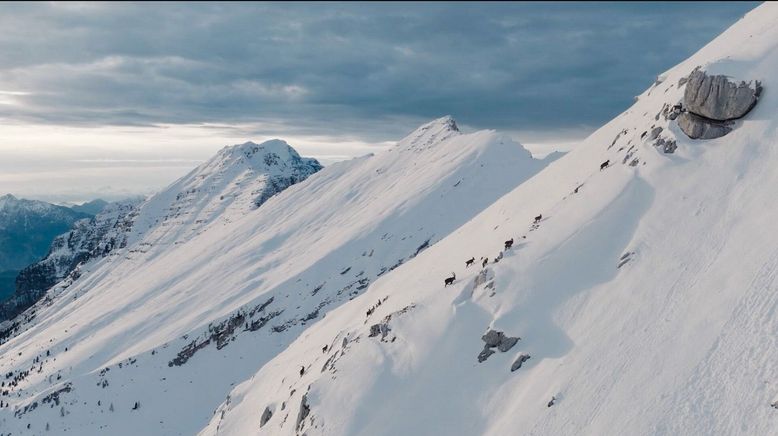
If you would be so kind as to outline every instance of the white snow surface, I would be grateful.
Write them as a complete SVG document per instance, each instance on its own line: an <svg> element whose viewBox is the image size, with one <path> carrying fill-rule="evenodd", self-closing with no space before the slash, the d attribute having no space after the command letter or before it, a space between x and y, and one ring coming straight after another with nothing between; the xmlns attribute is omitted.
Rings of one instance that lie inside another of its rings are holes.
<svg viewBox="0 0 778 436"><path fill-rule="evenodd" d="M778 184L778 97L771 91L778 69L778 5L766 3L750 13L693 56L665 73L631 108L591 135L586 141L499 200L425 252L372 284L365 294L331 312L229 394L201 435L348 435L761 435L776 434L778 383L778 249L776 188ZM697 66L741 80L761 80L765 90L756 107L727 136L713 140L691 140L658 112L682 100L684 87L677 84ZM507 352L498 351L481 364L475 358L485 345L480 336L492 328L522 339ZM663 154L642 133L663 126L661 137L678 141L675 154ZM465 259L498 255L509 237L517 241L499 263L465 268ZM523 353L532 357L513 373L511 365ZM442 282L453 270L458 278L451 287ZM273 413L260 428L264 410ZM540 213L544 218L534 227L533 218Z"/></svg>
<svg viewBox="0 0 778 436"><path fill-rule="evenodd" d="M273 196L258 208L254 202L274 176L286 177L307 162L281 141L258 144L248 143L221 150L218 155L140 206L125 248L113 251L110 256L81 266L78 280L57 284L42 302L27 312L17 334L0 347L0 374L10 374L6 382L20 379L1 400L9 404L0 409L0 433L39 434L48 426L50 434L187 435L199 433L234 386L249 378L330 310L364 292L377 277L389 275L459 227L546 166L550 160L535 160L521 145L492 130L463 134L449 116L420 127L388 151L329 166ZM283 168L264 160L270 153L278 156Z"/></svg>

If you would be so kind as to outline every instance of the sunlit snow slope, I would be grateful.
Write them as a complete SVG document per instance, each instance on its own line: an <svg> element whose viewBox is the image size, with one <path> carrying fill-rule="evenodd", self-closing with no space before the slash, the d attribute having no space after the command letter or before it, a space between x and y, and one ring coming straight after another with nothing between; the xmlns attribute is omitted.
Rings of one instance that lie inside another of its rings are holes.
<svg viewBox="0 0 778 436"><path fill-rule="evenodd" d="M689 59L661 75L631 108L597 131L580 146L502 198L433 247L370 286L366 293L332 312L231 393L201 434L336 435L767 435L776 433L778 388L778 200L778 97L772 92L778 70L778 6L765 3ZM764 92L755 108L726 136L712 140L689 140L662 111L683 99L683 81L697 65L712 73L763 82ZM652 132L659 126L665 142L676 141L677 149L656 148ZM495 264L505 240L516 241ZM457 274L452 286L443 286L451 271ZM478 262L482 255L490 257L485 269ZM473 256L477 265L465 268L465 261Z"/></svg>
<svg viewBox="0 0 778 436"><path fill-rule="evenodd" d="M489 130L463 135L451 118L445 117L423 125L388 151L332 165L270 197L259 207L249 207L260 192L241 186L247 152L264 146L258 155L264 163L270 146L285 149L286 144L246 144L223 150L220 155L145 203L134 221L127 247L83 268L79 280L53 288L45 302L33 308L33 321L19 327L19 333L0 348L0 374L10 374L9 396L0 396L7 405L0 409L0 433L39 434L47 427L51 433L193 435L203 428L234 385L250 377L308 327L332 309L365 291L373 281L410 261L545 166L552 159L536 160L515 141ZM236 206L223 206L221 202L234 197Z"/></svg>

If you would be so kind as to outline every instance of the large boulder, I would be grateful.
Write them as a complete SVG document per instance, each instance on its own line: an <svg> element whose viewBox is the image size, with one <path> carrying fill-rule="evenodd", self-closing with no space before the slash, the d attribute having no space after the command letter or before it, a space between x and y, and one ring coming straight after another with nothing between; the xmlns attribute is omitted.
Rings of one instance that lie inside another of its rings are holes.
<svg viewBox="0 0 778 436"><path fill-rule="evenodd" d="M740 118L747 114L757 102L761 89L760 81L735 83L731 81L724 75L708 75L698 67L689 75L684 94L684 106L687 111L711 120L726 121Z"/></svg>
<svg viewBox="0 0 778 436"><path fill-rule="evenodd" d="M683 112L677 119L678 126L690 139L713 139L721 137L733 130L729 122L712 121L688 112Z"/></svg>
<svg viewBox="0 0 778 436"><path fill-rule="evenodd" d="M506 336L503 332L490 329L481 338L485 343L484 348L478 356L478 361L482 363L484 361L495 352L491 348L496 348L501 352L506 352L512 348L520 339L519 337L512 337Z"/></svg>

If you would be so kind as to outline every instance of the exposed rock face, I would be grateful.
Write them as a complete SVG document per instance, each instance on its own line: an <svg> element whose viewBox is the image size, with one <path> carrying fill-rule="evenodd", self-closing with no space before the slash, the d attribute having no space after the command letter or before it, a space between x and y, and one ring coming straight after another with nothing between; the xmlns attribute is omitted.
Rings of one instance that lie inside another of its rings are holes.
<svg viewBox="0 0 778 436"><path fill-rule="evenodd" d="M482 340L485 342L488 347L496 347L501 343L504 338L504 333L494 330L490 330L482 336Z"/></svg>
<svg viewBox="0 0 778 436"><path fill-rule="evenodd" d="M495 351L494 351L487 346L484 347L484 348L479 354L477 358L479 363L481 363L487 360L491 355L495 353Z"/></svg>
<svg viewBox="0 0 778 436"><path fill-rule="evenodd" d="M677 119L678 126L690 139L713 139L721 137L732 131L731 124L727 122L713 121L704 118L689 112L683 112Z"/></svg>
<svg viewBox="0 0 778 436"><path fill-rule="evenodd" d="M654 142L654 146L660 148L664 153L671 154L677 149L677 142L673 139L666 139L660 137Z"/></svg>
<svg viewBox="0 0 778 436"><path fill-rule="evenodd" d="M296 427L299 432L302 429L304 421L310 413L310 407L307 402L307 395L303 395L302 398L301 403L296 422Z"/></svg>
<svg viewBox="0 0 778 436"><path fill-rule="evenodd" d="M521 368L524 362L530 359L530 355L526 354L522 354L517 357L517 358L513 363L511 366L511 372L513 372Z"/></svg>
<svg viewBox="0 0 778 436"><path fill-rule="evenodd" d="M669 119L676 119L680 128L691 139L713 139L721 137L732 131L732 121L743 117L754 107L757 102L762 89L759 81L738 83L732 82L724 75L716 75L710 76L697 67L690 75L686 84L683 102L683 112Z"/></svg>
<svg viewBox="0 0 778 436"><path fill-rule="evenodd" d="M125 247L127 234L131 228L139 199L130 201L110 204L96 217L77 221L71 230L55 238L45 258L23 269L16 279L15 293L0 305L0 321L11 319L36 303L50 288L70 274L77 274L77 266L91 259L106 256L115 249Z"/></svg>
<svg viewBox="0 0 778 436"><path fill-rule="evenodd" d="M700 69L695 69L689 76L684 95L684 105L688 111L700 116L711 120L726 121L740 118L747 114L756 103L761 90L761 84L756 80L754 84L741 81L739 84L729 81L726 76L720 75L710 76Z"/></svg>
<svg viewBox="0 0 778 436"><path fill-rule="evenodd" d="M272 417L273 413L270 408L269 406L264 409L264 411L260 418L260 427L264 426L270 419Z"/></svg>
<svg viewBox="0 0 778 436"><path fill-rule="evenodd" d="M509 350L518 342L519 338L517 337L505 337L504 340L499 343L497 347L500 352L506 352Z"/></svg>

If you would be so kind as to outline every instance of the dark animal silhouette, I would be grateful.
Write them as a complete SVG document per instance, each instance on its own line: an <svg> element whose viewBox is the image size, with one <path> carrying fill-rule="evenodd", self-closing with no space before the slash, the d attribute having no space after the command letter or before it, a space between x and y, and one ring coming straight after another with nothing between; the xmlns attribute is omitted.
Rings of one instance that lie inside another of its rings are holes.
<svg viewBox="0 0 778 436"><path fill-rule="evenodd" d="M452 272L452 276L445 279L444 282L444 287L449 285L454 283L452 282L454 282L456 278L455 273Z"/></svg>
<svg viewBox="0 0 778 436"><path fill-rule="evenodd" d="M552 399L547 403L547 407L550 407L554 405L556 400L556 397L554 396L552 396Z"/></svg>
<svg viewBox="0 0 778 436"><path fill-rule="evenodd" d="M600 169L601 171L609 166L609 160L607 160L600 165Z"/></svg>
<svg viewBox="0 0 778 436"><path fill-rule="evenodd" d="M504 247L506 250L511 248L514 242L513 238L511 238L511 239L504 242Z"/></svg>
<svg viewBox="0 0 778 436"><path fill-rule="evenodd" d="M482 264L482 268L485 268L488 263L488 258L484 258Z"/></svg>
<svg viewBox="0 0 778 436"><path fill-rule="evenodd" d="M542 218L542 214L539 215L534 218L534 223L539 223Z"/></svg>
<svg viewBox="0 0 778 436"><path fill-rule="evenodd" d="M305 371L305 367L303 366L302 366L299 373L300 373L300 376L303 376Z"/></svg>
<svg viewBox="0 0 778 436"><path fill-rule="evenodd" d="M326 346L322 347L322 352L325 353L326 353L328 349L328 345L324 345Z"/></svg>
<svg viewBox="0 0 778 436"><path fill-rule="evenodd" d="M472 258L466 261L466 268L472 265L475 259L474 258L473 256Z"/></svg>

